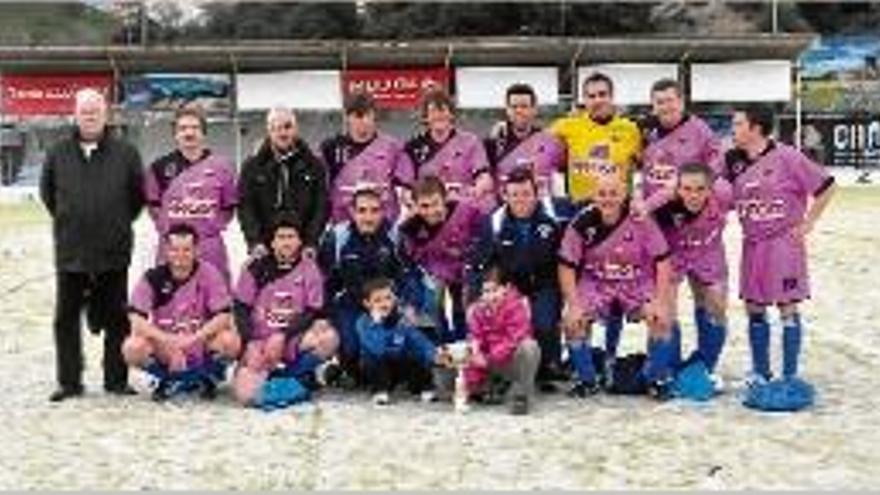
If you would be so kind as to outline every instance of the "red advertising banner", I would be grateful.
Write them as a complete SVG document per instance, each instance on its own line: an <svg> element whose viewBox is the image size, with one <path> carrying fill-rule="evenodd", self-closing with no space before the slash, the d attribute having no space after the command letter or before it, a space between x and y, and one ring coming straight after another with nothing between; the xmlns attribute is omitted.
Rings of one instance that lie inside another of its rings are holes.
<svg viewBox="0 0 880 495"><path fill-rule="evenodd" d="M450 69L442 67L429 68L385 69L356 69L344 71L342 80L344 97L356 91L365 91L372 95L379 108L394 109L412 109L417 107L422 94L427 88L437 85L448 88L450 79Z"/></svg>
<svg viewBox="0 0 880 495"><path fill-rule="evenodd" d="M3 75L0 81L0 89L2 93L0 97L0 111L8 115L64 115L73 113L75 104L75 94L78 90L89 87L103 92L109 97L112 84L112 73L77 73L75 74L31 74Z"/></svg>

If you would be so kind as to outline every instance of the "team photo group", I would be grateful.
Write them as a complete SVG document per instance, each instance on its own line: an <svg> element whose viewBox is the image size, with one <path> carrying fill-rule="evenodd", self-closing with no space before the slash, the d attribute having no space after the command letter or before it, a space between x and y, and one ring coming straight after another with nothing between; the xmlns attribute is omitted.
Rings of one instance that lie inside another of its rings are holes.
<svg viewBox="0 0 880 495"><path fill-rule="evenodd" d="M312 147L300 136L294 109L275 107L265 115L266 138L241 165L207 147L207 118L196 104L177 109L171 129L176 149L146 165L137 149L108 128L108 102L103 93L85 88L76 94L75 129L48 152L40 179L40 196L52 218L56 277L54 329L57 386L49 400L58 402L84 395L82 325L103 336L103 386L106 393L131 396L130 369L149 377L151 398L159 402L184 396L211 399L228 392L242 406L274 409L313 399L321 389L366 393L378 407L402 400L453 402L457 408L501 404L519 416L539 407L542 394L560 393L587 404L596 393L707 400L727 389L716 374L729 332L744 332L750 352L742 403L759 410L797 410L812 404L814 389L800 377L799 356L808 326L799 308L811 296L807 252L811 232L835 192L834 180L821 164L772 137L776 117L767 107L747 105L732 111L733 145L725 147L703 119L687 111L680 84L663 78L650 87L651 113L636 121L617 112L613 79L597 71L583 81L578 108L540 128L536 92L527 84L513 84L505 90L506 116L488 130L459 127L455 100L442 88L427 89L418 108L422 131L406 139L381 132L375 100L365 93L353 93L344 100L345 131ZM145 209L158 237L154 264L129 285L136 220ZM735 215L743 232L738 261L727 260L723 233ZM232 266L224 236L243 236L248 258L242 266ZM747 314L747 328L728 327L728 299L741 298ZM644 344L637 353L621 353L622 332L643 332ZM682 292L693 300L693 325L682 325ZM739 267L739 287L729 287L729 263ZM781 345L781 363L771 363L772 345ZM241 233L228 228L236 218Z"/></svg>

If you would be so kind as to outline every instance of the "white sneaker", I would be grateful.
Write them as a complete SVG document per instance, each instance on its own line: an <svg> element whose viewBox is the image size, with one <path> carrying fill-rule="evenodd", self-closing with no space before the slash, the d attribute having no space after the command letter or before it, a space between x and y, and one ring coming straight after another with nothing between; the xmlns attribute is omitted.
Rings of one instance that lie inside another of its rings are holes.
<svg viewBox="0 0 880 495"><path fill-rule="evenodd" d="M151 374L139 368L130 368L130 376L129 383L138 393L150 395L158 387L160 380Z"/></svg>
<svg viewBox="0 0 880 495"><path fill-rule="evenodd" d="M380 392L373 394L372 399L374 405L380 406L384 406L390 404L390 395L386 392Z"/></svg>
<svg viewBox="0 0 880 495"><path fill-rule="evenodd" d="M721 394L725 392L726 388L726 384L720 375L714 373L710 373L709 378L713 385L713 389L716 394Z"/></svg>
<svg viewBox="0 0 880 495"><path fill-rule="evenodd" d="M432 390L425 390L420 393L420 399L422 403L432 403L437 401L437 394Z"/></svg>

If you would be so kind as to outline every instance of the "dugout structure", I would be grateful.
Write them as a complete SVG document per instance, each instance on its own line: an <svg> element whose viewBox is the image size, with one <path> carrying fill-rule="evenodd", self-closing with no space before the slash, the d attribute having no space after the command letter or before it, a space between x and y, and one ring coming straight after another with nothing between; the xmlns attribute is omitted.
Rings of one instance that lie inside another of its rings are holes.
<svg viewBox="0 0 880 495"><path fill-rule="evenodd" d="M803 34L758 34L738 36L708 37L670 37L662 36L607 38L540 37L476 38L402 41L308 40L201 45L0 47L0 80L48 74L108 73L112 81L108 89L114 105L113 124L124 131L140 148L147 162L172 147L169 108L134 108L123 100L124 80L144 74L220 74L228 76L229 102L209 111L209 145L241 161L264 136L263 109L241 109L238 99L240 85L249 75L282 71L327 71L343 73L351 69L444 68L451 73L449 85L453 94L463 92L454 71L464 68L489 67L504 68L540 67L555 69L557 98L552 104L542 106L541 115L545 122L570 110L577 103L578 82L591 67L612 65L625 66L662 66L674 68L674 76L684 85L686 98L692 97L693 72L704 65L758 61L782 62L781 70L788 71L790 87L772 100L777 109L799 114L797 59L816 37ZM69 115L18 114L8 111L8 92L0 97L4 183L33 183L43 152L71 120ZM325 107L299 111L302 135L313 145L342 128L340 105L329 104ZM384 130L405 138L416 130L419 124L414 109L382 110L379 120ZM462 126L483 134L502 114L500 100L495 107L461 108ZM694 101L692 108L706 117L723 134L732 101ZM640 114L646 108L644 100L623 103L624 113ZM755 89L755 101L765 100L759 84ZM277 88L278 92L299 90L299 88Z"/></svg>

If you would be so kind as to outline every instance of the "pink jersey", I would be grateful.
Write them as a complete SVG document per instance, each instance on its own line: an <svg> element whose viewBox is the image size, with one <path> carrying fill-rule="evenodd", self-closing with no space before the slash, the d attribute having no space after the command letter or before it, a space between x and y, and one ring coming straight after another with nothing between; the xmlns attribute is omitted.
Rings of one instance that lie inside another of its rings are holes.
<svg viewBox="0 0 880 495"><path fill-rule="evenodd" d="M412 139L407 143L405 148L416 169L417 177L421 178L427 175L434 175L439 177L446 186L450 199L457 200L467 193L480 173L489 171L489 165L483 144L479 138L471 132L455 129L445 143L436 143L427 132L421 134Z"/></svg>
<svg viewBox="0 0 880 495"><path fill-rule="evenodd" d="M414 217L403 223L399 230L402 236L404 250L414 262L445 284L462 283L466 253L476 237L482 217L481 211L468 200L458 202L449 202L448 207L448 216L444 223L435 227L429 226L419 217Z"/></svg>
<svg viewBox="0 0 880 495"><path fill-rule="evenodd" d="M755 161L750 161L743 152L734 149L726 155L727 178L733 185L733 196L745 239L749 241L773 238L785 233L801 223L805 214L809 197L820 193L833 182L833 178L819 165L791 146L770 141L764 152Z"/></svg>
<svg viewBox="0 0 880 495"><path fill-rule="evenodd" d="M834 183L833 178L820 166L792 147L771 141L762 154L754 160L749 160L742 150L732 150L726 154L726 170L728 178L733 183L734 200L744 235L742 257L740 265L740 298L758 304L781 304L797 302L810 297L810 286L804 239L789 234L803 221L810 196L819 195Z"/></svg>
<svg viewBox="0 0 880 495"><path fill-rule="evenodd" d="M198 233L200 238L199 248L200 258L215 265L228 280L229 276L228 258L221 234L231 220L238 201L234 167L228 159L215 155L206 150L201 160L191 163L177 150L155 161L150 167L145 179L145 197L158 234L161 239L173 224L182 223L192 226ZM160 241L157 256L157 263L164 261L165 243Z"/></svg>
<svg viewBox="0 0 880 495"><path fill-rule="evenodd" d="M655 263L669 256L669 247L661 231L652 219L636 219L628 214L628 208L624 209L623 215L617 224L608 226L604 223L600 212L594 204L588 203L566 229L559 252L560 261L578 271L578 296L582 303L600 313L607 313L608 305L618 299L628 311L634 309L648 300L654 289Z"/></svg>
<svg viewBox="0 0 880 495"><path fill-rule="evenodd" d="M538 184L539 194L543 197L550 196L552 192L552 182L554 174L563 170L566 164L566 154L564 145L552 134L537 128L532 128L524 138L520 139L511 131L509 122L499 136L486 139L485 143L487 154L491 163L495 180L496 192L500 193L508 175L514 170L521 167L527 167L531 169Z"/></svg>
<svg viewBox="0 0 880 495"><path fill-rule="evenodd" d="M673 266L678 282L686 275L695 276L701 283L709 285L726 285L727 275L727 265L724 248L723 237L727 214L732 207L732 192L730 184L722 178L714 180L712 192L702 210L695 212L688 210L680 198L674 199L654 212L654 217L664 234L671 249Z"/></svg>
<svg viewBox="0 0 880 495"><path fill-rule="evenodd" d="M185 223L194 227L201 237L217 236L224 230L231 219L238 200L234 168L228 159L212 154L207 150L202 159L196 162L189 163L178 150L152 163L145 179L145 195L147 203L153 210L155 224L158 232L163 235L173 223Z"/></svg>
<svg viewBox="0 0 880 495"><path fill-rule="evenodd" d="M403 149L402 143L395 138L380 132L367 143L356 143L348 135L339 135L324 142L321 146L322 157L327 165L331 184L330 194L332 206L331 221L335 223L348 220L352 197L356 188L365 185L370 185L381 191L386 218L395 219L400 211L395 186L411 186L415 175L413 164Z"/></svg>
<svg viewBox="0 0 880 495"><path fill-rule="evenodd" d="M258 340L265 338L276 332L285 331L294 321L296 316L308 309L319 310L323 307L324 301L323 278L315 262L309 258L303 258L290 265L280 265L272 254L248 262L241 272L235 292L235 299L251 308L252 338Z"/></svg>
<svg viewBox="0 0 880 495"><path fill-rule="evenodd" d="M194 334L208 321L217 314L230 310L231 300L227 285L220 272L211 264L197 262L190 276L185 280L175 280L168 265L163 264L148 270L136 284L131 296L130 310L141 315L162 331L177 334ZM204 344L197 344L187 351L189 365L197 365L202 359L205 352Z"/></svg>
<svg viewBox="0 0 880 495"><path fill-rule="evenodd" d="M657 123L649 128L645 134L645 147L642 157L642 196L652 209L669 198L676 185L679 168L688 163L701 163L707 165L718 175L722 174L723 162L723 155L720 141L705 122L697 116L685 115L681 122L672 129L665 129ZM657 196L657 193L664 190L669 193L669 197Z"/></svg>

